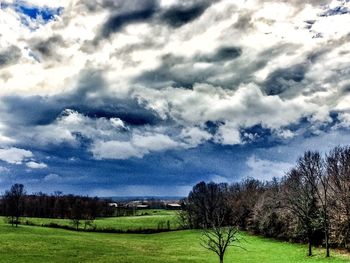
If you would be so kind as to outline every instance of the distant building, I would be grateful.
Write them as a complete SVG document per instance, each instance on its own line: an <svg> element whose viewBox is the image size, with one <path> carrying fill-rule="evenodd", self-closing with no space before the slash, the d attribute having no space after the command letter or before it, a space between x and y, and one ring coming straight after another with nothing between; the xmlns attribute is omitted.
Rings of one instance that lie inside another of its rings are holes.
<svg viewBox="0 0 350 263"><path fill-rule="evenodd" d="M176 203L168 203L166 206L167 209L173 210L177 210L181 209L181 205Z"/></svg>
<svg viewBox="0 0 350 263"><path fill-rule="evenodd" d="M147 204L139 204L135 206L137 207L135 208L140 209L148 209L150 206Z"/></svg>

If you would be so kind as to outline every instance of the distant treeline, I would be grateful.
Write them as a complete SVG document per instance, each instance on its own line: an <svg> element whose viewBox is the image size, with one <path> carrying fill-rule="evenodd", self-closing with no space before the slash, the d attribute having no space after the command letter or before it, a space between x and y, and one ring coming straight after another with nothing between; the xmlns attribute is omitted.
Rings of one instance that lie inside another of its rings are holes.
<svg viewBox="0 0 350 263"><path fill-rule="evenodd" d="M95 197L94 198L85 196L73 195L63 195L60 191L50 195L42 193L30 194L26 194L23 184L15 184L6 192L0 200L0 215L12 218L12 223L18 223L18 219L20 216L31 217L54 218L60 218L86 220L93 220L97 217L105 217L114 215L115 209L109 205L109 201Z"/></svg>
<svg viewBox="0 0 350 263"><path fill-rule="evenodd" d="M9 223L17 226L20 222L19 217L26 217L48 218L63 219L71 219L73 227L77 229L83 224L86 231L89 226L89 230L94 230L93 222L97 217L126 216L131 216L147 214L139 211L146 208L153 209L170 209L163 200L151 198L144 201L140 200L127 201L123 200L116 203L109 198L104 198L92 197L68 194L63 196L62 192L57 191L52 194L39 193L27 194L24 185L20 184L14 184L10 189L6 191L4 195L0 197L0 216L4 216L8 218Z"/></svg>
<svg viewBox="0 0 350 263"><path fill-rule="evenodd" d="M238 183L229 184L223 183L219 184L202 182L196 185L183 202L184 211L181 215L183 224L191 228L206 228L219 224L224 226L235 225L241 229L265 236L294 241L309 243L309 254L311 255L311 245L323 245L327 248L327 255L329 255L329 247L343 247L349 249L350 239L350 147L336 147L323 156L318 152L307 151L297 161L296 165L281 179L274 179L269 182L264 182L251 178Z"/></svg>

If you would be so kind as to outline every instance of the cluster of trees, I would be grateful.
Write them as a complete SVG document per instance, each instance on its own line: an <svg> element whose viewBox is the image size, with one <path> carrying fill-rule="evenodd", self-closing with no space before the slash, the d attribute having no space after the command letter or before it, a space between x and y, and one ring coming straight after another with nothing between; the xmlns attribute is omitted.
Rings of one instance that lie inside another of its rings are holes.
<svg viewBox="0 0 350 263"><path fill-rule="evenodd" d="M96 217L101 217L112 216L114 213L114 209L109 205L109 201L95 197L93 198L85 196L71 195L64 195L60 192L55 192L54 194L50 195L42 193L30 194L26 194L25 187L21 184L14 184L3 196L0 200L0 215L5 216L10 218L10 223L17 226L19 223L19 219L21 216L30 217L53 218L71 219L77 230L83 221L85 228L92 223Z"/></svg>
<svg viewBox="0 0 350 263"><path fill-rule="evenodd" d="M194 186L188 197L183 202L184 211L181 215L182 220L188 227L205 229L217 225L219 219L221 226L236 226L241 229L247 230L260 235L299 242L305 242L309 244L308 255L312 255L312 245L323 245L326 249L326 256L329 257L329 247L341 247L349 249L350 237L350 147L336 147L323 156L318 152L307 151L297 161L295 166L281 179L274 179L269 182L262 182L252 178L229 185L224 183L220 184L202 182Z"/></svg>
<svg viewBox="0 0 350 263"><path fill-rule="evenodd" d="M196 228L203 229L202 234L201 245L205 248L217 254L220 263L224 263L224 256L226 251L229 246L238 246L239 238L237 237L238 229L234 220L234 211L230 206L229 200L230 186L227 184L219 184L202 182L194 186L187 199L183 200L183 209L178 215L183 227Z"/></svg>

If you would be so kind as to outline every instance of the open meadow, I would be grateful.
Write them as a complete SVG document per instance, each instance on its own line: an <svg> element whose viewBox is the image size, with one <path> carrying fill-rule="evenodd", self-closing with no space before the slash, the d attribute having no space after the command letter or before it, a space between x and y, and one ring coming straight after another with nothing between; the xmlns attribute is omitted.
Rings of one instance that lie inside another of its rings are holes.
<svg viewBox="0 0 350 263"><path fill-rule="evenodd" d="M0 219L0 262L76 262L119 262L123 263L172 262L218 262L217 256L200 246L201 231L187 230L175 231L153 234L132 234L98 233L68 230L44 227L21 225L17 228L10 226ZM288 262L350 262L350 256L333 252L330 259L324 258L324 250L317 247L314 251L315 255L309 259L306 255L307 249L306 245L288 243L240 233L241 239L240 245L245 248L230 247L225 257L226 262L257 262L261 263ZM157 226L156 221L167 219L174 220L174 213L166 211L147 215L131 217L98 219L96 223L98 227L135 228L139 228L139 223L145 226ZM52 219L36 219L38 223L48 221ZM69 220L61 220L61 224L69 224ZM60 219L55 219L55 222L60 222Z"/></svg>
<svg viewBox="0 0 350 263"><path fill-rule="evenodd" d="M168 210L154 209L147 210L141 210L137 211L135 216L111 217L102 218L98 218L93 222L93 226L98 230L104 231L102 230L131 231L153 230L162 229L176 229L180 227L175 211ZM39 226L46 226L50 224L54 224L60 226L71 226L71 220L67 219L38 218L37 218L22 218L21 220L23 224L27 224ZM83 221L80 228L84 228Z"/></svg>

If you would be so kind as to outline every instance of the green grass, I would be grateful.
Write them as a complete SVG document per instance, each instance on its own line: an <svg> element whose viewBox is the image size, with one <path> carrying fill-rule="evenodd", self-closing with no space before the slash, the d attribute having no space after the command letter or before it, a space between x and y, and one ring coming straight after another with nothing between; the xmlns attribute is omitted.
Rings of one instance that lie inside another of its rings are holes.
<svg viewBox="0 0 350 263"><path fill-rule="evenodd" d="M176 210L157 209L144 209L140 210L136 210L136 215L176 215Z"/></svg>
<svg viewBox="0 0 350 263"><path fill-rule="evenodd" d="M200 231L178 231L155 234L119 234L97 233L77 232L68 230L22 225L16 228L0 222L0 262L23 262L27 263L54 262L106 262L135 263L194 262L217 262L217 257L211 252L206 250L199 245ZM315 249L316 256L310 258L306 256L307 247L303 245L277 241L249 235L242 233L244 240L240 243L246 250L234 247L229 249L225 258L225 262L277 263L282 262L300 263L307 262L350 262L350 256L332 253L332 259L324 259L324 249Z"/></svg>
<svg viewBox="0 0 350 263"><path fill-rule="evenodd" d="M99 218L94 221L96 228L101 230L105 229L124 230L122 231L131 230L145 230L150 229L167 228L169 222L170 229L175 229L179 228L179 226L175 211L163 210L153 210L149 209L147 210L143 210L137 211L138 216ZM63 226L71 226L71 221L67 219L36 218L21 218L22 224L25 224L27 220L31 225L35 225L39 226L46 225L52 223ZM83 225L80 226L83 228Z"/></svg>

